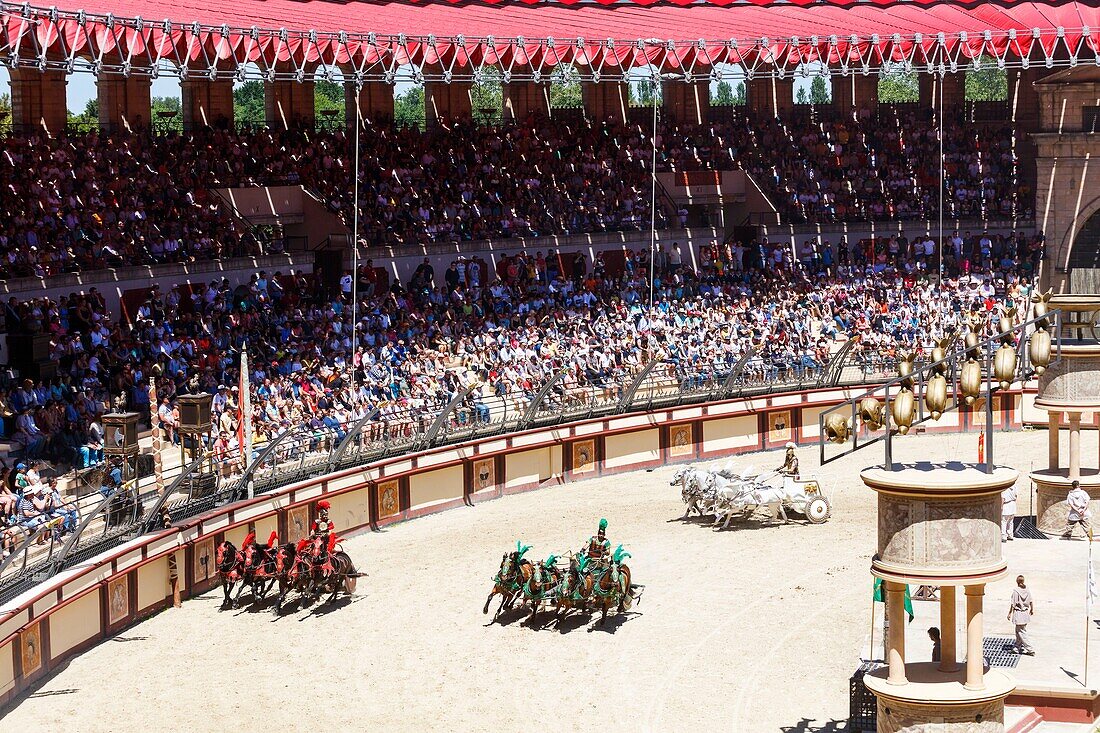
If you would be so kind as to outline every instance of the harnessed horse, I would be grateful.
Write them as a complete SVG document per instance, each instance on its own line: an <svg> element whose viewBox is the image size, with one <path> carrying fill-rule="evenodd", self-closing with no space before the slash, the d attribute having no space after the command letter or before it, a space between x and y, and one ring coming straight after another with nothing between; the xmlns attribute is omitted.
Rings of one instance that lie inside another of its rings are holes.
<svg viewBox="0 0 1100 733"><path fill-rule="evenodd" d="M492 598L496 595L502 596L502 601L493 617L494 622L502 611L510 609L515 599L533 573L533 565L522 557L527 548L523 548L517 542L517 550L504 554L497 574L492 578L494 585L485 602L483 609L483 614L487 614Z"/></svg>
<svg viewBox="0 0 1100 733"><path fill-rule="evenodd" d="M241 572L243 564L243 555L230 540L224 540L217 546L215 559L217 574L223 585L224 599L221 608L225 609L232 605L231 595L232 588L242 577Z"/></svg>

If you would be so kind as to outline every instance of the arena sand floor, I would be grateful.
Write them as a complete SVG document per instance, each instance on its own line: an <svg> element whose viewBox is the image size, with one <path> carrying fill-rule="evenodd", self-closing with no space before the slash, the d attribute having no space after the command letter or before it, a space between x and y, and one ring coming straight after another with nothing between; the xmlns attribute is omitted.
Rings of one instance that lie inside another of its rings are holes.
<svg viewBox="0 0 1100 733"><path fill-rule="evenodd" d="M750 523L723 532L679 517L684 513L678 490L668 486L674 467L579 482L442 513L351 538L344 545L368 577L360 579L356 595L332 608L291 610L281 617L249 609L219 612L220 588L137 625L71 661L9 712L0 728L13 731L96 731L351 730L365 729L474 731L565 730L641 731L714 730L759 732L845 730L849 678L868 636L871 580L868 570L876 540L875 495L858 480L858 470L883 458L878 446L819 468L816 448L799 449L804 475L820 478L832 504L833 518L823 525ZM527 629L514 614L491 626L481 610L501 555L523 539L534 559L580 547L602 516L608 518L610 539L629 548L635 582L646 585L642 601L632 612L593 631L585 620L573 619L561 628ZM894 443L897 460L974 460L976 434L906 437ZM997 434L997 457L1027 474L1031 460L1045 459L1046 434L1042 432ZM736 466L771 467L782 461L780 452L739 457ZM1027 505L1027 483L1020 481L1022 503Z"/></svg>

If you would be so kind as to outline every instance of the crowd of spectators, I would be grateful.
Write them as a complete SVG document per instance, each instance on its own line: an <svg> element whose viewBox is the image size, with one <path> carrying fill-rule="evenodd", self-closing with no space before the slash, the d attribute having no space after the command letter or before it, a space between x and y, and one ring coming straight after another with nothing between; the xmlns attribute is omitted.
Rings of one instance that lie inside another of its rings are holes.
<svg viewBox="0 0 1100 733"><path fill-rule="evenodd" d="M0 186L9 205L0 210L0 277L38 276L123 265L191 261L257 253L284 245L243 224L213 190L219 187L285 183L303 185L349 225L352 219L350 141L344 131L284 130L237 131L226 128L207 128L185 134L113 133L7 136L0 145ZM370 244L409 244L643 229L649 225L650 128L641 122L622 125L567 119L533 124L490 126L458 123L421 130L377 123L360 136L362 236ZM918 120L902 120L885 108L873 118L867 112L822 122L802 115L783 121L747 114L701 126L662 124L658 138L658 168L671 171L744 169L753 175L786 220L817 222L928 218L939 208L939 146L936 127ZM951 218L1028 218L1033 206L1031 186L1020 179L1010 127L960 124L945 128L945 215ZM657 226L682 223L669 206L658 205Z"/></svg>
<svg viewBox="0 0 1100 733"><path fill-rule="evenodd" d="M887 371L899 350L923 349L934 338L967 329L973 311L983 318L1001 302L1026 307L1042 238L968 233L949 237L943 248L944 280L937 284L940 256L936 241L900 235L872 242L714 243L693 252L678 245L659 248L651 264L646 251L602 254L590 263L583 253L538 252L487 260L459 258L440 273L426 260L407 281L381 289L368 262L357 275L356 358L352 349L351 275L332 290L303 272L258 272L238 288L221 278L199 288L152 289L147 299L125 320L110 314L98 292L7 304L3 312L8 333L47 333L58 376L47 380L23 380L0 392L5 437L12 439L21 461L46 460L60 471L94 466L103 459L102 412L120 405L148 416L150 383L161 401L157 411L169 440L176 439L176 395L204 391L213 393L214 428L209 440L216 459L231 455L236 445L240 354L247 344L256 446L292 425L341 431L377 408L379 424L411 431L431 420L454 396L465 393L466 419L485 421L502 410L521 415L550 377L565 371L548 398L551 407L567 407L575 401L618 398L622 387L650 361L659 359L674 378L721 379L749 349L755 351L748 374L762 382L817 373L842 341L860 335L856 358ZM14 483L8 489L28 512L27 492ZM650 266L654 271L654 305L648 306Z"/></svg>

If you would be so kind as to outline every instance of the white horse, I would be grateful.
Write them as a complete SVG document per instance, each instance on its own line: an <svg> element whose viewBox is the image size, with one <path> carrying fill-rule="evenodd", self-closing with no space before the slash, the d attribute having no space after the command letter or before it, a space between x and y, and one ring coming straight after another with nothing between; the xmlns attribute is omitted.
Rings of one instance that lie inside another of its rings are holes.
<svg viewBox="0 0 1100 733"><path fill-rule="evenodd" d="M721 529L726 529L735 516L747 517L761 508L767 508L773 517L781 518L784 523L790 522L784 507L793 501L804 502L806 498L797 487L797 483L784 480L778 487L768 484L779 476L778 472L772 472L763 476L740 482L730 481L722 484L723 479L715 474L714 485L719 498L717 502L715 524L724 519Z"/></svg>
<svg viewBox="0 0 1100 733"><path fill-rule="evenodd" d="M685 512L682 518L686 519L693 510L702 517L704 507L709 504L713 495L704 488L710 473L694 467L686 466L677 469L673 476L670 486L680 485L682 499L686 505Z"/></svg>

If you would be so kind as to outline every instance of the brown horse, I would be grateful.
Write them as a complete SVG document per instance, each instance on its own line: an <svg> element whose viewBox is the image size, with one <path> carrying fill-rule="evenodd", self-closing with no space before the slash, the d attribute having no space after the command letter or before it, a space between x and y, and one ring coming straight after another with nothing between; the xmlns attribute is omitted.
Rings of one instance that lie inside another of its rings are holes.
<svg viewBox="0 0 1100 733"><path fill-rule="evenodd" d="M593 588L593 579L591 575L584 572L587 564L587 557L573 555L570 559L569 567L564 574L555 594L555 605L559 623L567 616L572 609L587 610L587 603L592 594Z"/></svg>
<svg viewBox="0 0 1100 733"><path fill-rule="evenodd" d="M522 587L523 602L530 604L531 612L526 621L531 624L544 602L551 603L562 580L562 573L554 564L555 559L553 555L545 561L539 561L534 564L532 572Z"/></svg>
<svg viewBox="0 0 1100 733"><path fill-rule="evenodd" d="M277 580L276 557L277 533L273 531L270 535L267 546L261 546L255 542L255 533L249 533L242 548L243 560L241 573L242 577L242 592L244 587L252 588L253 602L261 601L270 590Z"/></svg>
<svg viewBox="0 0 1100 733"><path fill-rule="evenodd" d="M633 601L629 567L624 564L613 562L600 572L598 570L591 598L594 606L601 609L600 627L606 622L608 611L611 607L617 607L617 611L621 613L625 611Z"/></svg>
<svg viewBox="0 0 1100 733"><path fill-rule="evenodd" d="M296 560L297 571L300 578L306 581L307 593L316 600L326 593L330 596L323 602L330 603L335 600L341 589L350 594L355 590L356 580L359 575L350 557L344 551L335 549L338 539L334 534L327 537L316 536L308 540L306 546L298 548Z"/></svg>
<svg viewBox="0 0 1100 733"><path fill-rule="evenodd" d="M241 572L243 564L243 555L230 540L224 540L216 547L216 570L223 587L224 599L221 607L223 610L232 606L231 593L234 586L241 578Z"/></svg>
<svg viewBox="0 0 1100 733"><path fill-rule="evenodd" d="M526 548L519 547L517 542L517 550L504 554L498 572L493 579L494 585L484 604L483 614L487 614L492 598L496 595L502 596L502 601L493 617L494 623L502 611L509 610L517 597L533 573L533 567L530 562L521 558Z"/></svg>

